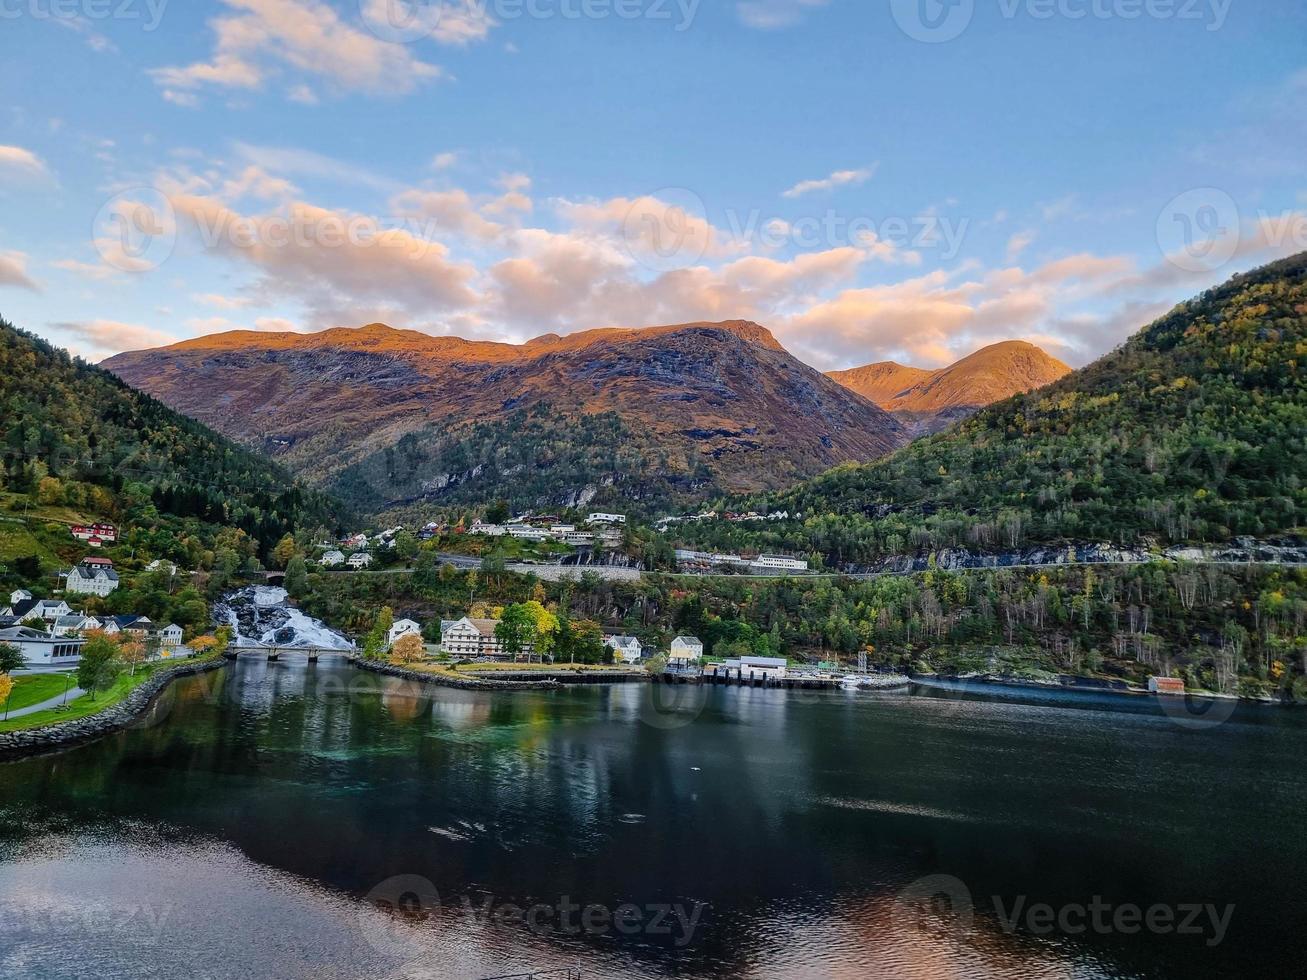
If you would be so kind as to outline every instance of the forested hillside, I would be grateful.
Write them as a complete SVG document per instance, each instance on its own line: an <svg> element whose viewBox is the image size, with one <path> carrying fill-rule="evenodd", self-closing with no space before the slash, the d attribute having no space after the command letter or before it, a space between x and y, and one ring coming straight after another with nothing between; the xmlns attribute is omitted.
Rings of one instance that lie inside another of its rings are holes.
<svg viewBox="0 0 1307 980"><path fill-rule="evenodd" d="M296 529L337 524L334 501L293 481L279 466L244 449L121 382L118 378L0 320L0 415L4 420L3 443L0 447L0 492L9 508L27 516L34 513L109 520L129 526L131 551L197 567L220 540L248 542L235 550L264 558L282 536ZM22 562L31 578L41 561L60 556L50 542L67 542L67 529L28 528L30 520L9 519L3 556L12 566Z"/></svg>
<svg viewBox="0 0 1307 980"><path fill-rule="evenodd" d="M651 649L665 649L673 636L686 632L703 638L710 656L726 657L752 653L811 661L839 659L850 665L863 650L872 664L907 670L965 674L975 672L1046 681L1059 673L1142 682L1158 673L1183 677L1195 688L1307 702L1307 570L1163 563L1126 567L1073 567L1036 571L1007 569L878 577L870 580L801 578L773 581L649 576L638 582L610 582L588 574L578 583L551 583L486 569L470 572L438 567L434 554L424 550L412 575L344 576L314 573L302 603L312 615L359 634L371 628L379 607L429 624L464 614L470 594L491 607L538 598L563 619L597 621L606 632L637 635Z"/></svg>
<svg viewBox="0 0 1307 980"><path fill-rule="evenodd" d="M1300 530L1307 497L1307 400L1304 396L1304 363L1307 357L1307 257L1305 253L1241 276L1178 307L1104 358L1037 392L1006 399L945 433L920 441L870 465L839 467L792 490L732 506L789 510L804 518L761 531L745 525L706 524L683 530L685 539L699 544L818 551L835 563L870 561L884 555L962 547L988 551L1082 540L1130 544L1222 542L1241 535L1268 536Z"/></svg>

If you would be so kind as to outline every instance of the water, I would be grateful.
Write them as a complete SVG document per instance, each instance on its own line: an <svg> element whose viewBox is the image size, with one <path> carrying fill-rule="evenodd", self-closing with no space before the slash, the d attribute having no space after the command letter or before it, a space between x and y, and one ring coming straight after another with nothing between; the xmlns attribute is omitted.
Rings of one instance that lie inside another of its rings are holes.
<svg viewBox="0 0 1307 980"><path fill-rule="evenodd" d="M178 684L140 728L61 755L0 766L0 978L471 977L570 966L591 977L1023 978L1301 976L1303 957L1307 719L1287 711L1241 708L1221 725L1184 729L1149 702L1038 692L992 700L954 691L882 694L621 685L495 695L422 687L336 665L249 660ZM1234 906L1221 940L1204 914L1200 933L1044 930L1025 910L1044 903L1071 918L1099 895L1113 913L1124 907Z"/></svg>
<svg viewBox="0 0 1307 980"><path fill-rule="evenodd" d="M332 650L349 650L353 646L348 639L317 620L307 616L290 603L287 591L283 588L267 586L250 586L228 594L214 609L215 620L231 627L233 631L232 646L252 648L274 646L281 648L294 647L313 647Z"/></svg>

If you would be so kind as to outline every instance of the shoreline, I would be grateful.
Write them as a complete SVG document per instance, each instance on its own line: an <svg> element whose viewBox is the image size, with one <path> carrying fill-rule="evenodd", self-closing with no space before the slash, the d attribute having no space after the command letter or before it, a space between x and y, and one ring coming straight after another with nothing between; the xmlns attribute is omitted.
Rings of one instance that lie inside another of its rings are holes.
<svg viewBox="0 0 1307 980"><path fill-rule="evenodd" d="M159 697L174 680L218 669L227 662L221 657L184 663L158 672L126 695L122 700L86 717L0 734L0 763L83 745L127 728L148 711Z"/></svg>
<svg viewBox="0 0 1307 980"><path fill-rule="evenodd" d="M1263 698L1249 698L1239 695L1202 691L1186 691L1183 695L1152 692L1142 688L1118 688L1072 685L1014 678L1006 679L981 675L963 676L929 675L910 675L910 682L916 686L931 687L943 682L937 689L952 689L951 685L965 686L976 685L990 688L1114 696L1126 699L1143 699L1154 698L1164 702L1193 699L1270 707L1303 707L1296 702Z"/></svg>

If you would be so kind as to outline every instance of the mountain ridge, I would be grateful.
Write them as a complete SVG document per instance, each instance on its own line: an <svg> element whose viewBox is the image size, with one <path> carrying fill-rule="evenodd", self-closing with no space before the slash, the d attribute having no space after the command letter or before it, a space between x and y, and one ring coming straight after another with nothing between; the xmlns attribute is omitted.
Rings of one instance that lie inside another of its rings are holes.
<svg viewBox="0 0 1307 980"><path fill-rule="evenodd" d="M912 430L922 433L933 432L988 405L1013 395L1041 388L1069 374L1072 369L1034 344L1020 340L1009 340L986 346L943 368L932 370L883 361L848 370L829 372L828 376L894 414Z"/></svg>
<svg viewBox="0 0 1307 980"><path fill-rule="evenodd" d="M775 489L841 462L871 460L905 443L907 432L892 416L790 355L767 329L748 320L638 328L606 328L562 336L546 334L520 345L434 336L375 324L306 334L233 332L109 358L103 366L170 405L249 445L261 446L323 487L344 480L351 501L375 512L402 505L493 499L495 480L509 483L509 494L519 506L556 504L577 498L642 501L699 499L709 492Z"/></svg>

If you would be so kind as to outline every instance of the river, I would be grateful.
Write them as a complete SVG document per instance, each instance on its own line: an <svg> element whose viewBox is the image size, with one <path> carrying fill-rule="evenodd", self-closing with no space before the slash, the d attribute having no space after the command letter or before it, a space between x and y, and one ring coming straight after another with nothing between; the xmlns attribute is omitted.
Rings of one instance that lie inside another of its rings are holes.
<svg viewBox="0 0 1307 980"><path fill-rule="evenodd" d="M1189 978L1300 975L1307 950L1303 870L1307 868L1307 719L1288 711L1241 706L1219 724L1182 725L1145 700L1034 692L995 698L944 689L891 694L622 685L500 695L426 687L360 672L328 659L313 667L288 655L279 664L253 659L175 684L138 728L60 755L0 765L0 978L479 978L545 968L575 967L583 977Z"/></svg>

